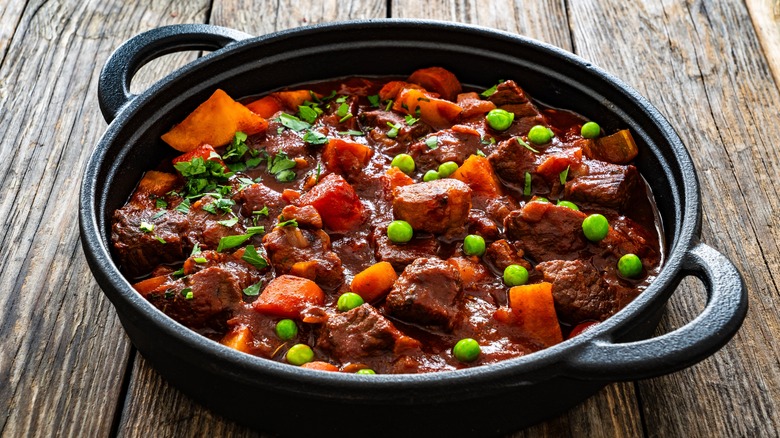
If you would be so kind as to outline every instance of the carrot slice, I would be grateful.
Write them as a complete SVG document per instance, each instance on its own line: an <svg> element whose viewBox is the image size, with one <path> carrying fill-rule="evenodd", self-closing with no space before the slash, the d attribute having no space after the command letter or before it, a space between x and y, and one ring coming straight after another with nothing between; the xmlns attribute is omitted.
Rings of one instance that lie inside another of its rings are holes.
<svg viewBox="0 0 780 438"><path fill-rule="evenodd" d="M219 342L224 345L236 350L247 353L251 351L252 334L248 326L242 325L235 328L224 336L225 337Z"/></svg>
<svg viewBox="0 0 780 438"><path fill-rule="evenodd" d="M416 89L405 88L399 92L398 96L393 106L393 110L401 112L405 112L415 117L420 117L426 123L437 129L440 129L452 125L456 120L462 111L461 107L452 102L434 97L429 93Z"/></svg>
<svg viewBox="0 0 780 438"><path fill-rule="evenodd" d="M166 282L168 277L165 275L159 276L148 278L132 285L133 288L140 293L144 297L153 291Z"/></svg>
<svg viewBox="0 0 780 438"><path fill-rule="evenodd" d="M382 261L370 266L359 273L355 276L351 284L351 290L362 297L367 302L372 302L386 295L392 288L394 283L398 277L392 265L388 262Z"/></svg>
<svg viewBox="0 0 780 438"><path fill-rule="evenodd" d="M455 75L451 72L441 67L431 67L417 70L409 76L408 81L420 85L427 90L439 94L442 98L453 102L462 90L461 84Z"/></svg>
<svg viewBox="0 0 780 438"><path fill-rule="evenodd" d="M162 136L163 140L175 149L184 152L190 151L203 144L208 144L218 147L228 144L238 130L250 135L260 133L267 129L268 123L265 119L254 113L246 107L235 101L221 89L217 89L210 98L199 106L180 123Z"/></svg>
<svg viewBox="0 0 780 438"><path fill-rule="evenodd" d="M473 191L493 197L502 196L501 184L492 167L487 158L475 155L471 155L452 175L452 177L466 183Z"/></svg>
<svg viewBox="0 0 780 438"><path fill-rule="evenodd" d="M537 338L548 346L554 345L563 341L561 331L554 305L554 301L552 293L552 283L544 282L540 283L516 286L509 290L509 302L510 306L517 316L517 323L521 325L524 330Z"/></svg>
<svg viewBox="0 0 780 438"><path fill-rule="evenodd" d="M325 295L321 288L311 280L290 275L283 275L276 278L269 283L259 297L252 304L256 311L266 314L290 318L300 318L300 313L308 307L314 305L324 305Z"/></svg>
<svg viewBox="0 0 780 438"><path fill-rule="evenodd" d="M283 109L282 103L273 95L269 95L245 105L247 108L256 114L264 118L268 119Z"/></svg>

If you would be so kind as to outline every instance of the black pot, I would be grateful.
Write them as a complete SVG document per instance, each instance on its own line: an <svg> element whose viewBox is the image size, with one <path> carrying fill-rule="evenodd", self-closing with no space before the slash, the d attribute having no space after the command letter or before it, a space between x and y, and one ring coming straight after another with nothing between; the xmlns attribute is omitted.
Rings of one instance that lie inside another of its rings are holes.
<svg viewBox="0 0 780 438"><path fill-rule="evenodd" d="M487 435L513 431L556 415L594 393L609 382L657 376L687 367L714 353L730 339L742 323L747 310L746 290L740 275L731 262L712 248L700 243L701 198L691 158L670 125L649 102L614 77L566 51L527 38L488 29L443 22L396 20L372 20L306 27L255 38L233 30L205 25L179 25L150 30L126 42L108 60L100 78L99 101L109 126L88 163L80 197L81 240L90 266L135 346L167 380L194 399L228 417L257 428L285 434L406 435ZM629 127L641 148L636 165L651 184L664 225L666 245L665 263L658 277L646 291L619 313L587 333L540 352L487 366L434 374L365 376L311 371L239 353L205 338L174 322L135 292L112 260L110 249L110 216L126 201L143 172L155 166L169 151L159 140L159 135L181 120L218 87L237 97L252 95L299 83L353 75L402 75L427 66L441 66L454 72L463 83L486 87L501 79L512 78L543 103L573 110L598 120L609 131ZM650 339L667 301L682 278L689 275L700 278L709 294L706 307L692 322L668 334ZM215 51L176 71L139 96L129 94L130 77L146 62L169 52L198 49Z"/></svg>

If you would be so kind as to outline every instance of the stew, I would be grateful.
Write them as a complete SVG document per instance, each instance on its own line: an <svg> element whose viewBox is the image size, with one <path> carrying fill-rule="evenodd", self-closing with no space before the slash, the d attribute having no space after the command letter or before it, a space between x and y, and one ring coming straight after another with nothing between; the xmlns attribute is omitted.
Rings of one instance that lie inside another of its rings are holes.
<svg viewBox="0 0 780 438"><path fill-rule="evenodd" d="M201 334L243 352L312 369L366 374L433 372L487 364L535 352L563 341L610 317L642 292L657 274L662 262L661 226L650 189L631 161L640 153L628 129L610 133L576 113L539 104L511 79L484 90L465 89L450 71L433 66L413 72L408 78L349 78L311 84L237 102L220 89L161 138L182 154L145 173L126 205L112 214L112 239L115 258L137 291L168 316Z"/></svg>

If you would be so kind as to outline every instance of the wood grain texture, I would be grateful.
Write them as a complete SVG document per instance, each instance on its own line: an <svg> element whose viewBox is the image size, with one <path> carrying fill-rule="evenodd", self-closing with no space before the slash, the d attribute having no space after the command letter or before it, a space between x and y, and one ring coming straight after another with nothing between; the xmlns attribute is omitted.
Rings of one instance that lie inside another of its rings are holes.
<svg viewBox="0 0 780 438"><path fill-rule="evenodd" d="M666 114L691 152L698 171L704 202L703 240L726 254L744 274L750 296L751 311L739 335L720 352L698 365L678 373L639 383L648 436L775 436L778 430L777 405L780 395L778 291L778 222L775 206L778 193L777 171L780 165L777 144L780 134L777 118L780 98L743 3L728 1L647 1L627 2L573 2L571 13L575 45L583 55L632 84ZM694 318L703 299L690 284L679 289L661 328L677 327Z"/></svg>
<svg viewBox="0 0 780 438"><path fill-rule="evenodd" d="M759 40L770 67L773 72L774 79L776 84L780 84L780 0L745 0L748 9Z"/></svg>
<svg viewBox="0 0 780 438"><path fill-rule="evenodd" d="M110 431L128 359L129 344L108 300L104 298L89 272L79 241L77 213L80 178L87 159L106 126L99 111L95 92L99 67L116 46L137 32L169 22L159 2L61 1L15 2L4 14L22 4L24 8L10 39L0 70L3 86L0 95L0 206L0 284L4 285L0 300L0 436L20 436L28 432L43 436L103 436ZM4 16L2 36L7 35Z"/></svg>

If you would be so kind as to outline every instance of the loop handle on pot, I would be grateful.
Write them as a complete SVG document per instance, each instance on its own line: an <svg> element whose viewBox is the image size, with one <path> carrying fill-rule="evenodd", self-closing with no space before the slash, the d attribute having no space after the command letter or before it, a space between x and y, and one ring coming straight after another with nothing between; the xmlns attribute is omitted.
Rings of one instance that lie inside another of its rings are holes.
<svg viewBox="0 0 780 438"><path fill-rule="evenodd" d="M108 124L137 96L130 92L131 79L143 65L158 57L175 52L193 50L218 50L232 43L252 37L242 32L224 27L202 24L179 24L152 29L130 39L117 48L107 61L100 74L98 89L98 97L100 108Z"/></svg>
<svg viewBox="0 0 780 438"><path fill-rule="evenodd" d="M704 283L708 296L707 304L700 315L683 327L661 336L640 341L614 344L611 340L597 339L587 345L567 363L569 369L579 377L611 381L654 377L683 369L708 357L728 342L740 327L746 315L748 306L746 287L740 274L732 263L724 256L710 247L700 243L686 254L682 268L683 274L696 276Z"/></svg>

